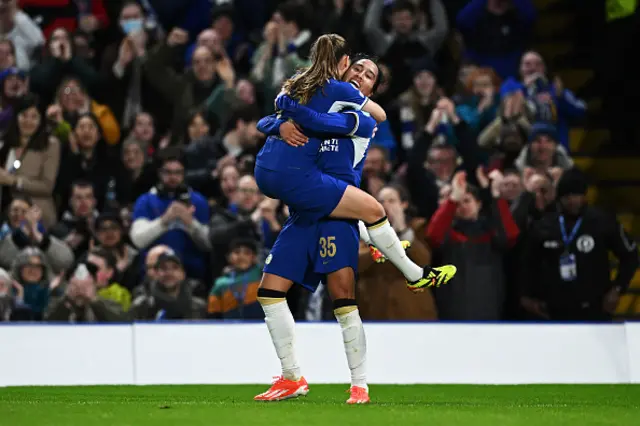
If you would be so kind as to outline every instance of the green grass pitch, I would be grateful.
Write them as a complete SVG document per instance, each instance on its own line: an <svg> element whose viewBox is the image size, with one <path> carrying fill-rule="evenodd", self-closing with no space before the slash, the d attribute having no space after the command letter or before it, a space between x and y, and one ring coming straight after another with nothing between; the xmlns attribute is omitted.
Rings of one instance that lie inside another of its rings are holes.
<svg viewBox="0 0 640 426"><path fill-rule="evenodd" d="M348 406L344 403L347 398L346 385L311 385L309 396L300 399L275 403L262 403L251 401L254 395L265 390L265 386L164 386L26 387L0 388L0 426L190 426L260 425L277 426L292 425L311 426L315 425L344 426L364 425L373 426L403 425L456 426L581 426L602 425L631 426L640 424L640 385L575 385L493 386L440 385L371 386L372 405L364 406Z"/></svg>

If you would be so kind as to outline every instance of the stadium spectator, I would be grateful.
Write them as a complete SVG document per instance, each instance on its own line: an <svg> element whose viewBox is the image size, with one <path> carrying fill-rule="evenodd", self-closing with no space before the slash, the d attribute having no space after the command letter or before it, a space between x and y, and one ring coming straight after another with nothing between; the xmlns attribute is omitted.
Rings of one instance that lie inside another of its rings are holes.
<svg viewBox="0 0 640 426"><path fill-rule="evenodd" d="M491 168L498 168L502 170L513 167L516 159L528 141L531 126L530 115L532 115L526 106L524 96L519 90L502 96L499 108L497 112L498 116L479 133L478 140L478 145L489 153L489 163Z"/></svg>
<svg viewBox="0 0 640 426"><path fill-rule="evenodd" d="M34 57L38 48L44 44L44 37L41 29L28 15L18 8L17 4L17 0L8 0L0 2L0 36L13 42L17 67L24 70L28 70L32 66Z"/></svg>
<svg viewBox="0 0 640 426"><path fill-rule="evenodd" d="M261 243L261 249L271 247L281 228L281 223L277 213L278 201L263 198L252 175L245 175L238 181L235 200L229 204L228 208L214 208L210 224L210 239L212 247L212 258L211 263L214 276L218 276L227 264L227 253L232 241L239 238L250 239ZM259 253L261 259L264 253Z"/></svg>
<svg viewBox="0 0 640 426"><path fill-rule="evenodd" d="M537 171L544 172L549 171L557 182L563 171L573 166L573 161L568 155L564 147L558 144L556 127L546 123L535 123L532 127L529 136L530 144L523 148L514 165L522 172L527 168L532 168Z"/></svg>
<svg viewBox="0 0 640 426"><path fill-rule="evenodd" d="M389 90L395 96L408 88L412 70L406 65L425 56L433 58L437 55L446 37L448 29L448 22L446 13L440 0L429 0L429 20L426 27L421 27L417 21L418 14L415 6L410 0L398 0L393 3L391 15L391 32L385 32L382 26L382 16L384 4L384 0L371 0L366 13L364 24L364 31L372 51L381 58L383 62L389 65L393 76Z"/></svg>
<svg viewBox="0 0 640 426"><path fill-rule="evenodd" d="M520 64L520 81L516 82L515 78L508 79L503 86L503 92L509 92L517 90L525 93L527 101L534 114L535 120L552 122L559 128L557 137L561 145L568 149L569 125L577 123L586 117L587 108L585 102L577 98L570 90L566 89L560 77L556 76L552 81L547 72L546 66L540 54L534 51L529 51L523 55Z"/></svg>
<svg viewBox="0 0 640 426"><path fill-rule="evenodd" d="M68 282L62 296L52 299L49 304L44 316L45 320L74 323L79 322L122 322L128 319L126 314L117 302L105 299L98 295L96 283L97 269L94 264L79 262L68 272L66 277Z"/></svg>
<svg viewBox="0 0 640 426"><path fill-rule="evenodd" d="M109 20L104 5L105 0L88 0L84 1L62 0L55 1L43 0L17 0L20 8L38 22L47 37L58 28L64 28L71 33L80 30L89 33L93 33L98 30L105 28L109 25Z"/></svg>
<svg viewBox="0 0 640 426"><path fill-rule="evenodd" d="M517 75L519 59L529 43L536 16L535 8L531 0L471 0L457 15L457 28L462 34L465 46L465 56L481 67L491 67L504 79Z"/></svg>
<svg viewBox="0 0 640 426"><path fill-rule="evenodd" d="M626 290L639 264L637 244L630 239L615 217L587 204L586 194L588 183L583 173L577 169L573 168L564 172L557 185L556 196L559 211L546 213L534 224L528 233L522 258L521 281L521 303L531 316L537 319L550 319L556 321L603 321L610 320L620 297ZM612 280L609 253L613 252L619 262L617 275Z"/></svg>
<svg viewBox="0 0 640 426"><path fill-rule="evenodd" d="M0 39L0 71L3 71L7 69L12 67L16 67L15 47L12 41L8 39Z"/></svg>
<svg viewBox="0 0 640 426"><path fill-rule="evenodd" d="M384 147L376 145L371 145L367 153L363 167L363 171L361 187L368 192L372 194L378 194L379 192L391 179L392 164L389 157L389 153Z"/></svg>
<svg viewBox="0 0 640 426"><path fill-rule="evenodd" d="M151 283L149 291L136 297L131 308L132 318L136 320L157 320L202 319L206 317L206 303L203 299L193 296L191 288L186 280L185 271L180 257L174 252L170 251L159 255L155 266L158 279Z"/></svg>
<svg viewBox="0 0 640 426"><path fill-rule="evenodd" d="M91 183L87 181L75 181L71 186L71 195L69 201L69 205L70 209L65 211L60 221L55 226L51 228L51 234L64 241L73 251L76 259L83 255L90 248L90 244L93 236L93 230L95 219L99 214L96 208L96 200L93 187Z"/></svg>
<svg viewBox="0 0 640 426"><path fill-rule="evenodd" d="M51 226L56 222L57 216L53 198L53 191L59 167L61 147L59 141L48 133L45 119L42 115L37 97L29 94L20 99L15 108L14 117L4 138L4 143L0 150L0 163L9 166L0 169L0 183L3 187L2 201L4 206L10 201L12 194L19 193L26 195L32 198L34 204L39 207L42 213L42 219L45 227Z"/></svg>
<svg viewBox="0 0 640 426"><path fill-rule="evenodd" d="M413 65L413 86L398 97L397 107L392 110L389 115L390 119L394 125L394 131L396 138L401 143L398 147L398 160L402 162L408 160L408 153L414 146L416 141L424 130L441 95L441 91L437 83L437 65L430 58L424 58ZM398 78L394 75L393 79Z"/></svg>
<svg viewBox="0 0 640 426"><path fill-rule="evenodd" d="M92 105L87 104L88 93L100 93L100 76L90 63L84 59L77 56L72 41L71 34L63 28L57 28L47 41L44 59L31 69L30 77L32 89L43 97L47 102L51 102L56 96L56 91L65 80L72 76L79 82L76 86L70 86L68 94L65 90L66 95L64 109L68 111L83 109L89 110ZM59 93L57 99L59 103L61 102ZM115 120L112 120L111 125L115 125ZM78 89L84 93L77 94Z"/></svg>
<svg viewBox="0 0 640 426"><path fill-rule="evenodd" d="M11 321L13 312L16 306L20 304L24 295L24 291L20 285L14 280L12 278L6 270L0 268L0 322Z"/></svg>
<svg viewBox="0 0 640 426"><path fill-rule="evenodd" d="M479 68L469 73L466 79L466 95L457 103L456 112L470 127L476 133L486 127L489 123L495 119L499 102L499 97L500 81L493 69L487 68Z"/></svg>
<svg viewBox="0 0 640 426"><path fill-rule="evenodd" d="M134 288L132 292L134 299L141 294L145 294L151 288L151 284L158 278L156 266L158 258L161 254L174 251L166 245L160 244L149 249L144 260L144 267L142 275L141 273L141 278L138 282L136 288Z"/></svg>
<svg viewBox="0 0 640 426"><path fill-rule="evenodd" d="M154 185L157 179L157 172L155 164L149 160L145 151L143 143L133 138L129 138L123 143L122 156L122 161L128 176L128 182L130 186L130 198L126 205L133 205L136 199L151 189Z"/></svg>
<svg viewBox="0 0 640 426"><path fill-rule="evenodd" d="M195 108L189 111L180 140L180 144L187 146L198 140L209 137L217 131L217 123L210 119L202 108Z"/></svg>
<svg viewBox="0 0 640 426"><path fill-rule="evenodd" d="M150 155L154 153L159 141L158 134L154 117L149 112L138 112L135 116L132 127L125 141L133 140L141 144L144 153Z"/></svg>
<svg viewBox="0 0 640 426"><path fill-rule="evenodd" d="M60 171L58 176L56 193L60 195L63 200L67 198L69 185L74 181L81 180L91 182L99 210L115 210L120 205L126 205L130 198L130 188L127 184L127 177L124 168L113 150L105 143L100 130L100 125L96 116L90 113L83 113L77 118L73 133L70 137L71 142L63 152Z"/></svg>
<svg viewBox="0 0 640 426"><path fill-rule="evenodd" d="M258 252L255 239L238 239L231 242L229 247L228 266L225 270L223 275L216 279L211 289L208 300L208 313L209 317L217 319L264 319L264 313L257 299L257 292L262 274L262 266L258 261Z"/></svg>
<svg viewBox="0 0 640 426"><path fill-rule="evenodd" d="M51 295L55 296L58 290L50 286L53 276L51 269L48 264L45 254L39 248L29 247L20 251L14 259L11 268L11 274L15 281L22 289L22 302L15 307L13 314L13 320L20 320L39 321L43 319L43 315L48 305Z"/></svg>
<svg viewBox="0 0 640 426"><path fill-rule="evenodd" d="M205 278L207 270L205 253L211 249L208 237L209 208L206 199L199 193L186 185L184 179L185 170L183 157L179 148L169 147L159 154L159 182L147 193L142 195L135 203L130 237L135 246L145 255L152 244L165 244L172 248L183 261L188 277Z"/></svg>
<svg viewBox="0 0 640 426"><path fill-rule="evenodd" d="M118 275L117 258L112 252L106 249L93 247L87 254L86 261L96 267L96 279L95 283L98 295L107 300L113 301L119 304L125 313L129 310L131 303L131 296L130 292L116 281Z"/></svg>
<svg viewBox="0 0 640 426"><path fill-rule="evenodd" d="M406 285L404 276L389 261L382 264L375 264L371 256L369 247L361 243L358 267L359 278L358 283L358 308L364 320L437 320L437 312L433 296L430 291L418 294L412 294L405 289ZM401 240L410 242L411 246L406 253L416 264L431 264L431 251L424 240L426 221L421 218L412 218L409 214L408 194L400 185L389 185L381 189L378 193L378 198L385 209L389 222Z"/></svg>
<svg viewBox="0 0 640 426"><path fill-rule="evenodd" d="M141 261L138 251L131 245L127 243L124 225L121 217L115 213L102 213L95 219L95 235L93 246L111 254L116 260L114 275L119 277L119 282L130 291L138 284L140 273L140 265Z"/></svg>
<svg viewBox="0 0 640 426"><path fill-rule="evenodd" d="M5 132L13 119L15 106L20 100L29 90L29 81L27 73L15 67L10 67L0 72L0 82L2 90L0 94L0 103L2 109L0 113L0 131Z"/></svg>
<svg viewBox="0 0 640 426"><path fill-rule="evenodd" d="M251 75L256 82L260 83L265 95L265 102L270 103L280 89L284 80L298 69L308 65L307 59L313 39L311 31L308 27L305 7L295 1L287 1L279 7L264 29L264 41L258 48L252 60L253 64Z"/></svg>
<svg viewBox="0 0 640 426"><path fill-rule="evenodd" d="M464 172L457 172L453 178L450 199L442 204L429 223L426 234L429 245L440 252L444 263L451 262L457 266L458 272L450 285L436 289L435 293L437 306L440 319L453 320L498 320L502 318L506 288L506 280L503 268L503 254L516 243L519 231L509 210L508 203L501 196L499 187L502 176L497 172L492 176L491 187L492 202L489 208L489 217L481 216L482 198L480 191L475 187L468 184Z"/></svg>
<svg viewBox="0 0 640 426"><path fill-rule="evenodd" d="M115 115L124 128L130 128L134 126L137 115L143 111L150 111L164 122L170 118L169 113L162 113L168 107L153 89L147 79L143 78L145 57L154 44L154 30L148 27L148 20L139 2L128 0L123 3L119 13L118 22L117 38L114 42L105 48L101 58L100 73L107 86L111 88L108 92L105 100L111 107Z"/></svg>
<svg viewBox="0 0 640 426"><path fill-rule="evenodd" d="M44 253L47 262L55 273L62 271L70 267L74 260L74 254L68 245L48 232L42 224L42 212L40 208L34 205L27 196L17 196L8 207L8 219L0 229L0 265L9 268L19 252L28 247L37 247Z"/></svg>
<svg viewBox="0 0 640 426"><path fill-rule="evenodd" d="M109 107L98 103L91 98L79 79L72 77L64 80L59 86L55 100L55 104L59 105L62 110L62 115L65 121L69 123L72 127L76 126L81 115L92 114L95 118L98 124L101 135L105 142L110 145L115 145L119 143L121 134L119 124Z"/></svg>
<svg viewBox="0 0 640 426"><path fill-rule="evenodd" d="M220 196L214 199L214 205L224 208L228 208L230 204L236 202L236 198L238 194L238 182L240 178L240 172L235 164L226 164L218 167L214 173L218 178L220 190Z"/></svg>
<svg viewBox="0 0 640 426"><path fill-rule="evenodd" d="M148 53L145 74L153 88L163 96L164 100L173 106L173 117L171 127L171 137L172 143L177 144L182 136L181 130L186 126L188 111L203 104L215 88L221 83L232 89L235 83L235 73L229 59L216 60L212 51L204 46L197 47L194 52L190 69L184 75L176 73L174 69L173 58L176 52L184 47L188 40L188 34L182 29L174 28L165 41Z"/></svg>

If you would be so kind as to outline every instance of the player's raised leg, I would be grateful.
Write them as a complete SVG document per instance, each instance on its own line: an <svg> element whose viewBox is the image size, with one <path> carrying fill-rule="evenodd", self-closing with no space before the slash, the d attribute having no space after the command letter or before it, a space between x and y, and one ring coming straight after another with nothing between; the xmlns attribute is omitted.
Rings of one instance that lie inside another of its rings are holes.
<svg viewBox="0 0 640 426"><path fill-rule="evenodd" d="M424 291L427 286L438 286L447 282L456 274L456 268L452 265L446 265L441 267L433 268L427 265L423 268L417 265L407 256L404 248L395 231L389 223L382 205L371 195L353 186L348 186L339 203L332 213L330 217L343 218L356 218L365 222L369 237L374 246L403 273L407 280L407 287L414 292Z"/></svg>
<svg viewBox="0 0 640 426"><path fill-rule="evenodd" d="M362 404L370 402L368 385L366 379L366 340L364 330L355 299L355 275L352 268L348 267L328 274L327 287L333 302L335 316L341 328L345 352L351 375L350 397L347 401L348 404Z"/></svg>
<svg viewBox="0 0 640 426"><path fill-rule="evenodd" d="M292 285L291 281L282 277L268 273L264 273L258 293L258 300L264 310L266 323L277 355L281 363L282 375L276 378L271 387L265 392L258 395L253 399L260 401L278 401L296 397L307 394L309 390L307 382L301 375L295 349L295 322L286 300L286 294Z"/></svg>

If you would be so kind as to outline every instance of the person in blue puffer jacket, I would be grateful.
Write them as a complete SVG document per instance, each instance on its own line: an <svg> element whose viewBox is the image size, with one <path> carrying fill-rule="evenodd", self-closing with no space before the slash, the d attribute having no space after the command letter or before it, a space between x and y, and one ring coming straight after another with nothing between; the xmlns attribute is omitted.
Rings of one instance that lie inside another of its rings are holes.
<svg viewBox="0 0 640 426"><path fill-rule="evenodd" d="M544 121L554 124L557 130L558 142L569 151L569 130L570 126L584 119L587 113L587 107L584 101L576 97L573 92L565 88L559 76L552 80L548 76L546 66L540 54L534 51L528 51L522 57L520 65L520 80L511 77L505 81L501 88L501 94L505 95L517 91L523 92L529 107L534 109L535 113L534 121Z"/></svg>

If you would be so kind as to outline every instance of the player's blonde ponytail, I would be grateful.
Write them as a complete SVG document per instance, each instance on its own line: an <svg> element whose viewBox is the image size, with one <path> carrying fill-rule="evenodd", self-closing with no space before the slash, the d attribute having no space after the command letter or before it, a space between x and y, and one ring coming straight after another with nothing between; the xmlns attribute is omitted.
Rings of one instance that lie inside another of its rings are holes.
<svg viewBox="0 0 640 426"><path fill-rule="evenodd" d="M283 91L302 104L306 104L311 98L318 88L323 86L330 79L340 79L339 70L339 63L344 56L349 54L347 43L344 38L337 34L326 34L319 37L312 45L310 55L311 65L294 76L285 82L283 86Z"/></svg>

